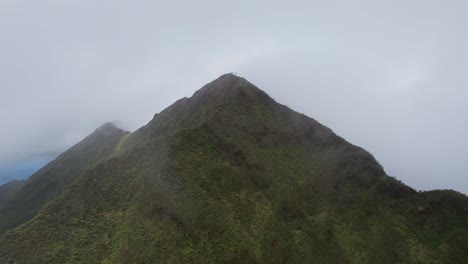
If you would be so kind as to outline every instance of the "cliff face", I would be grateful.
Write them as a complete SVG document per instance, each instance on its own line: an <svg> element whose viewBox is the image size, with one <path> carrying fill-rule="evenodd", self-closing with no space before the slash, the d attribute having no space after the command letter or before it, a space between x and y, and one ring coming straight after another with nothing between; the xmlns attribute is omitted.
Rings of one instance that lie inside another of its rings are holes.
<svg viewBox="0 0 468 264"><path fill-rule="evenodd" d="M371 154L359 147L352 145L316 121L277 103L265 93L243 78L228 73L208 84L189 98L181 99L157 115L145 126L133 133L112 141L112 155L93 157L86 155L89 166L75 175L66 190L46 204L33 219L3 235L0 239L0 261L6 263L266 263L461 263L468 257L465 245L468 240L468 201L466 196L450 191L419 193L388 176Z"/></svg>

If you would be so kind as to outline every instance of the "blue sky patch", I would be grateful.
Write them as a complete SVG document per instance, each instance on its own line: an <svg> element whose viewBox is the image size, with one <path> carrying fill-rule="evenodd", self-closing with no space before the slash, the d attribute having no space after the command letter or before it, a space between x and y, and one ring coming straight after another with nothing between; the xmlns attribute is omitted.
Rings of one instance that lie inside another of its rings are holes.
<svg viewBox="0 0 468 264"><path fill-rule="evenodd" d="M10 164L5 165L0 167L0 185L8 182L14 180L26 179L33 174L42 167L50 161L42 159L36 159L34 160L30 160L20 161Z"/></svg>

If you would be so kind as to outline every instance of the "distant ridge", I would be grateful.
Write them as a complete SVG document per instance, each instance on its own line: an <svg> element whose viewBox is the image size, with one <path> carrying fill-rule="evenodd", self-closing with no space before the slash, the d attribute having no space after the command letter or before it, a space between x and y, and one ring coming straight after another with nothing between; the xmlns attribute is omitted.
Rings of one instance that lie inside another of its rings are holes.
<svg viewBox="0 0 468 264"><path fill-rule="evenodd" d="M28 179L14 184L16 188L9 193L8 198L4 197L0 188L0 204L4 201L9 201L2 207L0 207L0 234L11 228L13 228L31 219L44 204L62 194L66 188L70 186L78 175L87 168L105 159L111 155L114 148L122 137L128 133L116 127L111 123L105 123L80 142L72 147L34 174Z"/></svg>

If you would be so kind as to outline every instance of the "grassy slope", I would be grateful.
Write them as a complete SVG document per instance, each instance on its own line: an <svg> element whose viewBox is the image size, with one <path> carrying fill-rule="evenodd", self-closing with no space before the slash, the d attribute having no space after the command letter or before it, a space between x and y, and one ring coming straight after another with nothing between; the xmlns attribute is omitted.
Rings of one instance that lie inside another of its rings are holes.
<svg viewBox="0 0 468 264"><path fill-rule="evenodd" d="M277 104L260 91L242 82L219 94L219 81L204 88L199 96L203 98L214 96L199 108L200 98L185 99L170 109L156 116L154 121L131 136L120 155L88 169L64 194L44 208L33 220L4 235L0 240L0 260L4 263L163 263L448 263L462 263L468 256L466 248L468 220L467 196L448 191L418 193L388 176L370 154L346 142L313 120ZM224 85L232 81L220 80Z"/></svg>
<svg viewBox="0 0 468 264"><path fill-rule="evenodd" d="M110 124L105 124L83 140L65 152L29 178L9 197L8 202L0 210L0 234L25 222L32 218L42 206L49 201L62 194L64 190L72 184L75 179L84 169L105 159L111 155L114 151L115 146L123 136L128 133L114 127Z"/></svg>

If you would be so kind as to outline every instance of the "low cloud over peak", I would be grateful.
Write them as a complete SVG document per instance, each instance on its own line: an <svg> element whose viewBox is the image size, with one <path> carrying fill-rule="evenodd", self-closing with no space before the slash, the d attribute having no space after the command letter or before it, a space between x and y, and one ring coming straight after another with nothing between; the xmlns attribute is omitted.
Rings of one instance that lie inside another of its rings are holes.
<svg viewBox="0 0 468 264"><path fill-rule="evenodd" d="M226 72L237 72L279 101L320 121L348 140L371 151L390 174L419 189L449 188L468 193L468 184L464 167L468 161L468 125L463 119L468 113L465 70L468 66L468 38L465 33L468 21L464 12L468 7L465 1L393 1L388 4L371 1L323 1L272 1L243 1L227 4L218 1L184 2L163 3L158 1L60 1L1 1L0 6L0 90L0 118L2 125L0 132L0 168L10 168L27 161L49 159L73 145L108 120L121 120L119 127L132 131L149 121L153 115L180 98L190 95L201 86Z"/></svg>

